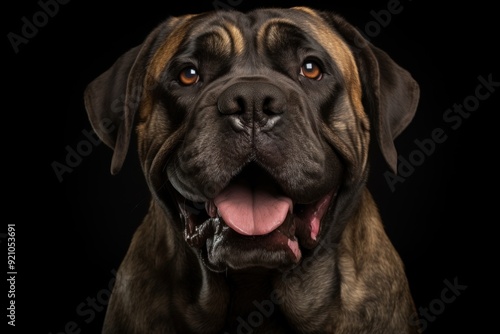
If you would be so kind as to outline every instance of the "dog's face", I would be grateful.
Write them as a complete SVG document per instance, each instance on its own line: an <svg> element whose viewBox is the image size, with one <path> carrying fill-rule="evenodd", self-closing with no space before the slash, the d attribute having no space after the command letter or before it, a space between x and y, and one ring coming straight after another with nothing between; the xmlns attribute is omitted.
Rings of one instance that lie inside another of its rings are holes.
<svg viewBox="0 0 500 334"><path fill-rule="evenodd" d="M366 178L370 132L376 136L383 154L393 168L396 157L392 139L407 125L415 110L418 88L410 76L383 53L363 40L356 30L338 17L305 8L286 9L262 9L245 14L237 12L216 12L170 19L153 31L142 45L128 52L107 72L88 87L86 101L92 123L105 142L115 149L112 166L113 173L119 169L125 156L132 125L136 121L141 162L151 190L171 214L178 213L173 222L190 246L199 249L206 264L214 270L227 268L238 269L251 267L286 268L299 262L303 256L311 252L325 236L340 232L341 217Z"/></svg>

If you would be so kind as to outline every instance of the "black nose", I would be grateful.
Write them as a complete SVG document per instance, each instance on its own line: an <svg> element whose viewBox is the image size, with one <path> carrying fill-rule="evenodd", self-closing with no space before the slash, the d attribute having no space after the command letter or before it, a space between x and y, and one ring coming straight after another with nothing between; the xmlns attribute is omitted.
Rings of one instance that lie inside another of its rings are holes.
<svg viewBox="0 0 500 334"><path fill-rule="evenodd" d="M256 82L242 82L236 83L227 88L218 98L218 109L221 114L228 115L232 126L236 130L240 130L251 129L255 131L272 129L280 119L284 111L286 103L286 97L280 88L270 83Z"/></svg>

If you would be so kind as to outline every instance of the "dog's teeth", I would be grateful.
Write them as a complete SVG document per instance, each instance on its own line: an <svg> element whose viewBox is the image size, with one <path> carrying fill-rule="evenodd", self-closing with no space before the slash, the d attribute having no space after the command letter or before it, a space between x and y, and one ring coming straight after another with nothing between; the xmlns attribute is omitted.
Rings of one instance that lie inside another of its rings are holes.
<svg viewBox="0 0 500 334"><path fill-rule="evenodd" d="M221 233L222 233L223 225L220 221L219 217L213 219L213 223L215 226L215 234L217 235Z"/></svg>
<svg viewBox="0 0 500 334"><path fill-rule="evenodd" d="M205 204L205 208L207 213L211 218L215 218L218 213L217 207L215 205L213 201L207 201Z"/></svg>

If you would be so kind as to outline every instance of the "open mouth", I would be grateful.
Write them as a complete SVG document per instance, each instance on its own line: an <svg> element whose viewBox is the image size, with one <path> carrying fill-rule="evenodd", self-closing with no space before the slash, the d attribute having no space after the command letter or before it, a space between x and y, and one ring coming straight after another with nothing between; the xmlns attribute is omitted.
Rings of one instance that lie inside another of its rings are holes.
<svg viewBox="0 0 500 334"><path fill-rule="evenodd" d="M284 194L277 183L270 175L259 168L247 167L240 173L214 198L204 203L194 203L183 198L178 202L184 221L184 236L186 241L190 246L200 249L206 247L207 254L212 255L218 250L224 249L224 257L239 256L256 266L269 266L273 267L298 263L302 257L302 249L312 249L317 246L321 227L321 221L335 196L333 190L312 203L296 203ZM213 262L222 262L227 261L220 255L211 257Z"/></svg>

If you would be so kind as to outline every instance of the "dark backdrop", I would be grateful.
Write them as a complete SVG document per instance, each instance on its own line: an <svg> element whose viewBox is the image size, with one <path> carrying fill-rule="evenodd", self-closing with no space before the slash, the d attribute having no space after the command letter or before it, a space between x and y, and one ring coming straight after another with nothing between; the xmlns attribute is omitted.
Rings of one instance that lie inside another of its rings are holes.
<svg viewBox="0 0 500 334"><path fill-rule="evenodd" d="M109 174L111 149L88 141L86 133L91 130L83 104L82 93L87 84L110 66L119 55L141 42L152 29L168 16L214 9L214 1L63 1L56 7L53 0L29 1L4 3L4 73L2 126L3 144L2 161L5 186L3 212L5 223L16 223L16 329L35 328L37 333L98 333L103 320L110 282L150 201L135 154L132 150L122 171L117 177ZM386 51L415 77L421 88L421 100L413 123L396 141L402 167L401 178L389 187L385 166L375 155L369 186L377 201L388 234L404 261L421 322L427 326L427 333L450 333L468 327L484 333L490 324L495 328L497 285L493 269L498 263L495 230L498 180L495 143L499 108L500 84L485 86L484 81L500 82L498 42L498 16L492 5L475 2L444 5L422 0L401 0L389 20L381 11L394 7L395 0L369 1L278 1L220 0L217 4L232 4L236 9L245 11L262 6L308 5L320 9L335 10L368 35L373 43ZM78 149L86 154L82 159L71 157L72 168L58 177L54 171L54 163L67 164L68 152ZM6 251L5 227L0 236L2 251ZM463 116L448 110L462 106Z"/></svg>

